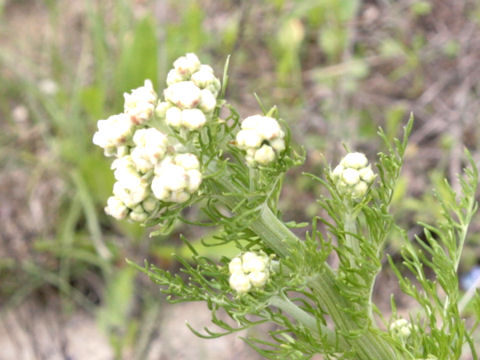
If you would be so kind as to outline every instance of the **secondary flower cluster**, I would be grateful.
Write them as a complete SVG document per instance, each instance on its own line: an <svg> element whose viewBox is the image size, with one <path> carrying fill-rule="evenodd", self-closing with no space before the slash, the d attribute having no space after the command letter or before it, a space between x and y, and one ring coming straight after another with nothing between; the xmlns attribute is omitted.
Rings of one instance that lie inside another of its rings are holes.
<svg viewBox="0 0 480 360"><path fill-rule="evenodd" d="M164 92L165 102L158 102L158 97L150 80L146 80L143 86L124 94L124 112L97 122L98 130L93 137L93 143L103 148L105 156L116 157L112 164L116 181L113 188L113 195L107 200L106 213L118 219L128 218L135 221L143 222L158 210L163 203L182 203L187 201L198 189L202 181L199 159L193 154L183 151L174 138L155 128L152 121L157 113L169 126L196 129L204 125L213 112L220 87L220 81L214 76L211 66L201 64L196 55L188 54L174 61L174 67L168 75L167 82L168 87ZM179 122L175 122L175 114L180 114Z"/></svg>
<svg viewBox="0 0 480 360"><path fill-rule="evenodd" d="M214 75L213 70L209 65L201 64L198 58L195 54L190 53L177 59L174 63L174 68L167 74L167 83L168 87L164 90L165 101L159 103L156 109L157 115L162 119L164 119L166 124L176 129L194 130L203 127L211 117L216 106L217 97L221 87L220 82Z"/></svg>
<svg viewBox="0 0 480 360"><path fill-rule="evenodd" d="M236 143L239 148L246 151L246 160L249 165L254 166L257 164L266 165L274 161L278 155L285 149L285 143L284 138L285 134L282 130L276 119L267 116L255 115L246 118L241 125L241 129L236 136Z"/></svg>
<svg viewBox="0 0 480 360"><path fill-rule="evenodd" d="M270 274L270 258L266 255L262 253L247 252L242 255L232 259L229 264L229 270L230 274L229 283L232 289L241 294L246 293L253 288L259 288L265 286Z"/></svg>
<svg viewBox="0 0 480 360"><path fill-rule="evenodd" d="M396 337L400 339L405 339L409 337L411 333L412 329L412 326L408 320L401 318L400 318L391 323L389 329L392 334Z"/></svg>
<svg viewBox="0 0 480 360"><path fill-rule="evenodd" d="M338 166L332 171L331 175L336 184L339 191L355 200L361 199L366 193L370 184L375 180L375 175L370 166L366 157L363 153L355 152L348 154L343 158Z"/></svg>

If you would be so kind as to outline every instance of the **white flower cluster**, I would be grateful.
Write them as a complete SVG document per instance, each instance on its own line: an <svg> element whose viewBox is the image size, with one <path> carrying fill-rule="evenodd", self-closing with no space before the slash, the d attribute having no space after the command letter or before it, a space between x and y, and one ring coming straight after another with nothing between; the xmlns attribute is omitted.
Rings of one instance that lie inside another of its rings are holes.
<svg viewBox="0 0 480 360"><path fill-rule="evenodd" d="M370 165L368 165L368 160L363 153L356 152L348 154L343 158L338 166L331 173L333 179L336 183L338 189L343 193L350 196L355 200L361 199L366 193L370 184L372 183L376 176L372 170Z"/></svg>
<svg viewBox="0 0 480 360"><path fill-rule="evenodd" d="M246 151L246 160L249 165L254 166L257 164L266 165L274 161L278 155L285 149L284 133L276 119L270 117L258 115L254 115L246 118L241 125L241 129L236 136L236 143L239 148Z"/></svg>
<svg viewBox="0 0 480 360"><path fill-rule="evenodd" d="M192 154L187 153L185 154L178 154L173 157L167 157L157 165L154 171L155 175L152 181L151 187L154 195L157 199L168 202L172 202L179 203L187 201L193 193L197 191L202 181L202 175L199 169L200 165L196 156Z"/></svg>
<svg viewBox="0 0 480 360"><path fill-rule="evenodd" d="M113 115L105 120L99 120L97 123L98 130L93 137L93 143L104 149L105 156L115 156L120 157L128 153L128 147L130 144L132 136L139 125L143 124L151 118L157 101L157 95L150 80L146 80L143 86L133 90L130 94L125 93L124 113Z"/></svg>
<svg viewBox="0 0 480 360"><path fill-rule="evenodd" d="M263 287L266 283L270 274L270 260L268 256L262 253L247 252L242 255L231 260L229 264L229 270L230 274L229 283L232 289L241 294L246 293L252 289L252 287L257 288Z"/></svg>
<svg viewBox="0 0 480 360"><path fill-rule="evenodd" d="M207 65L202 65L195 54L188 54L174 61L174 68L169 72L167 80L168 87L164 92L166 101L158 103L158 97L150 80L146 80L143 86L124 94L124 112L97 122L98 130L93 137L93 143L103 148L106 156L116 156L112 166L116 181L113 187L113 195L107 200L106 213L118 219L128 218L135 221L143 222L159 209L163 202L181 203L187 201L198 189L202 181L199 161L195 155L187 153L177 146L176 140L169 137L154 127L151 121L155 113L170 126L196 129L204 125L216 106L216 98L220 89L220 82L213 74L212 68Z"/></svg>
<svg viewBox="0 0 480 360"><path fill-rule="evenodd" d="M412 329L412 326L408 320L401 318L396 320L391 323L389 329L392 334L396 337L400 339L405 339L409 337L411 333Z"/></svg>
<svg viewBox="0 0 480 360"><path fill-rule="evenodd" d="M106 213L118 219L123 219L128 216L131 220L138 221L144 221L148 217L149 213L155 210L156 204L153 200L150 195L148 178L140 173L137 169L135 163L129 154L117 159L112 163L112 167L116 181L113 187L113 195L107 201L107 206L104 208Z"/></svg>
<svg viewBox="0 0 480 360"><path fill-rule="evenodd" d="M153 88L153 84L150 80L146 80L143 86L136 89L132 90L131 94L124 93L124 111L130 118L132 122L137 125L140 125L144 123L149 120L153 113L156 105L157 99L157 95Z"/></svg>
<svg viewBox="0 0 480 360"><path fill-rule="evenodd" d="M177 59L174 63L174 68L167 74L167 83L168 87L164 90L165 101L159 103L156 109L157 116L165 120L166 124L176 129L182 129L193 130L198 129L204 126L211 116L216 106L217 98L221 86L219 81L215 76L212 68L208 65L201 64L197 56L192 53L190 53Z"/></svg>

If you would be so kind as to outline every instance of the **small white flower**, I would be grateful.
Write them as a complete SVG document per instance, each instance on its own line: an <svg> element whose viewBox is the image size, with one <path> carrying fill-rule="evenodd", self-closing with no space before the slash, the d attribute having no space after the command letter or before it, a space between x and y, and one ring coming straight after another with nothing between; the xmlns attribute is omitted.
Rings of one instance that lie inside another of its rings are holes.
<svg viewBox="0 0 480 360"><path fill-rule="evenodd" d="M240 272L237 272L230 275L229 282L230 285L233 290L240 294L246 293L250 290L252 286L250 282L250 280L248 276Z"/></svg>
<svg viewBox="0 0 480 360"><path fill-rule="evenodd" d="M238 132L236 138L237 145L241 148L245 149L252 148L258 148L261 144L263 140L262 138L255 130L251 129L246 129Z"/></svg>
<svg viewBox="0 0 480 360"><path fill-rule="evenodd" d="M250 282L253 286L257 288L262 287L265 285L269 277L269 273L265 271L256 271L248 274L248 277Z"/></svg>
<svg viewBox="0 0 480 360"><path fill-rule="evenodd" d="M358 171L352 168L348 168L344 170L342 174L342 180L348 185L353 185L357 184L360 179L360 175L359 175Z"/></svg>
<svg viewBox="0 0 480 360"><path fill-rule="evenodd" d="M113 189L113 194L128 207L132 208L143 201L147 197L148 193L148 185L146 182L139 180L136 185L135 182L122 182L118 181L114 184Z"/></svg>
<svg viewBox="0 0 480 360"><path fill-rule="evenodd" d="M351 190L352 197L355 199L356 199L360 198L364 196L368 190L368 186L366 182L362 181L360 181L356 184L355 184Z"/></svg>
<svg viewBox="0 0 480 360"><path fill-rule="evenodd" d="M182 124L182 110L177 107L170 107L166 112L166 116L165 120L166 124L170 126L175 128L179 128Z"/></svg>
<svg viewBox="0 0 480 360"><path fill-rule="evenodd" d="M183 75L185 76L189 76L200 69L201 64L197 56L193 53L188 53L184 56L182 56L175 60L173 64L175 69L178 73Z"/></svg>
<svg viewBox="0 0 480 360"><path fill-rule="evenodd" d="M199 165L198 159L192 154L177 154L174 158L170 157L165 158L162 162L157 165L154 171L155 175L152 181L151 188L154 195L157 199L168 202L174 202L179 203L187 201L193 193L197 191L202 181L202 175L198 169Z"/></svg>
<svg viewBox="0 0 480 360"><path fill-rule="evenodd" d="M172 69L168 72L166 82L168 86L169 86L175 83L187 80L188 77L181 74L175 69Z"/></svg>
<svg viewBox="0 0 480 360"><path fill-rule="evenodd" d="M122 201L118 198L114 196L110 196L107 201L107 205L105 208L105 213L115 218L120 220L125 218L128 214L129 210Z"/></svg>
<svg viewBox="0 0 480 360"><path fill-rule="evenodd" d="M196 156L192 154L188 153L184 153L186 154L180 154L176 155L175 159L175 163L177 164L186 170L194 169L198 169L199 167L199 162Z"/></svg>
<svg viewBox="0 0 480 360"><path fill-rule="evenodd" d="M232 259L229 264L229 270L230 274L241 272L243 273L242 261L241 258L237 257L236 257Z"/></svg>
<svg viewBox="0 0 480 360"><path fill-rule="evenodd" d="M357 152L358 153L349 153L342 159L339 165L337 165L331 173L332 178L335 182L339 191L355 200L361 199L367 193L369 185L373 182L376 176L372 170L365 155Z"/></svg>
<svg viewBox="0 0 480 360"><path fill-rule="evenodd" d="M159 102L155 109L155 113L159 118L163 119L166 117L166 113L168 109L172 106L169 102L163 101L165 102Z"/></svg>
<svg viewBox="0 0 480 360"><path fill-rule="evenodd" d="M369 184L370 183L375 179L375 175L370 166L366 167L365 167L359 170L359 174L362 180Z"/></svg>
<svg viewBox="0 0 480 360"><path fill-rule="evenodd" d="M105 120L99 120L97 123L98 130L93 137L93 143L98 146L103 148L106 156L111 156L117 153L116 152L117 148L125 144L129 139L132 134L133 126L128 116L122 113L122 114L113 115Z"/></svg>
<svg viewBox="0 0 480 360"><path fill-rule="evenodd" d="M265 255L260 255L253 252L247 252L242 255L242 264L244 272L248 272L247 273L251 272L264 271L266 268L269 261L268 257Z"/></svg>
<svg viewBox="0 0 480 360"><path fill-rule="evenodd" d="M142 203L142 206L145 211L149 213L151 213L156 209L159 201L152 196L147 197Z"/></svg>
<svg viewBox="0 0 480 360"><path fill-rule="evenodd" d="M360 169L366 167L368 163L368 159L366 157L363 153L355 152L353 153L348 153L342 160L340 164L347 168Z"/></svg>
<svg viewBox="0 0 480 360"><path fill-rule="evenodd" d="M141 205L137 205L137 206L133 208L129 215L129 218L134 221L139 222L144 222L148 217L148 212L147 214Z"/></svg>
<svg viewBox="0 0 480 360"><path fill-rule="evenodd" d="M396 336L402 339L407 339L410 335L412 330L412 326L408 320L401 318L400 318L391 323L389 328L391 333Z"/></svg>
<svg viewBox="0 0 480 360"><path fill-rule="evenodd" d="M136 145L131 152L131 158L137 170L143 173L147 172L153 168L164 156L166 152L168 144L167 136L155 128L146 128L144 129L140 129L135 132L133 139L134 144Z"/></svg>
<svg viewBox="0 0 480 360"><path fill-rule="evenodd" d="M184 109L188 109L196 107L200 103L201 97L201 90L193 82L189 81L182 81L171 85L166 89L164 91L164 95L166 100L170 102L174 105L180 108Z"/></svg>
<svg viewBox="0 0 480 360"><path fill-rule="evenodd" d="M252 287L259 288L264 286L268 280L270 273L270 258L263 253L258 253L249 251L240 256L234 258L229 262L230 282L230 286L239 293L247 293Z"/></svg>
<svg viewBox="0 0 480 360"><path fill-rule="evenodd" d="M278 153L279 153L285 150L285 142L282 135L282 137L280 138L278 138L271 141L270 142L271 147Z"/></svg>
<svg viewBox="0 0 480 360"><path fill-rule="evenodd" d="M191 78L191 81L195 83L198 87L203 89L214 82L215 81L215 77L213 73L207 69L203 70L201 70L194 73Z"/></svg>
<svg viewBox="0 0 480 360"><path fill-rule="evenodd" d="M206 89L202 90L201 91L201 98L199 106L200 110L208 114L212 112L213 112L216 106L216 98L212 93L212 92Z"/></svg>
<svg viewBox="0 0 480 360"><path fill-rule="evenodd" d="M278 154L285 150L285 143L284 138L285 134L282 130L276 119L270 117L258 115L254 115L246 118L241 125L241 129L236 136L236 142L238 147L246 151L246 160L249 165L254 166L257 164L266 165L273 162Z"/></svg>
<svg viewBox="0 0 480 360"><path fill-rule="evenodd" d="M256 151L254 157L254 161L262 165L266 165L274 161L275 159L275 153L272 147L268 145L263 145L261 148Z"/></svg>
<svg viewBox="0 0 480 360"><path fill-rule="evenodd" d="M182 126L190 130L193 130L198 129L204 125L206 125L205 124L207 120L204 113L201 110L197 109L186 109L182 111L181 120Z"/></svg>
<svg viewBox="0 0 480 360"><path fill-rule="evenodd" d="M136 125L142 124L146 121L152 116L155 106L157 99L157 95L153 88L153 83L149 80L145 80L144 86L131 90L131 94L125 93L124 94L125 101L124 106L124 112L129 116L131 121Z"/></svg>

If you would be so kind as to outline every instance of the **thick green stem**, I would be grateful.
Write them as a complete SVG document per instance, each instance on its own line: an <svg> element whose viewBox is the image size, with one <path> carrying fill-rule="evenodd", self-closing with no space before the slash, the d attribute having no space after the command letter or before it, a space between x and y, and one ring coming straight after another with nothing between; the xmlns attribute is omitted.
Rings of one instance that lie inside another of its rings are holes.
<svg viewBox="0 0 480 360"><path fill-rule="evenodd" d="M341 295L337 288L334 272L327 264L324 271L315 275L307 280L307 285L312 289L315 296L323 311L331 317L339 334L344 335L344 341L349 345L356 350L359 360L372 360L401 359L404 357L396 351L372 329L372 331L366 331L359 335L346 336L352 334L361 329L345 310L352 306ZM288 256L289 251L300 241L285 225L283 222L278 219L268 207L264 206L258 219L251 224L250 228L265 241L266 245L276 251L279 249L277 253L282 256Z"/></svg>
<svg viewBox="0 0 480 360"><path fill-rule="evenodd" d="M275 296L270 299L270 304L276 307L292 317L299 323L312 332L324 338L329 345L333 347L338 347L342 349L346 349L346 345L342 338L339 338L336 333L324 325L318 323L314 317L299 307L286 297Z"/></svg>

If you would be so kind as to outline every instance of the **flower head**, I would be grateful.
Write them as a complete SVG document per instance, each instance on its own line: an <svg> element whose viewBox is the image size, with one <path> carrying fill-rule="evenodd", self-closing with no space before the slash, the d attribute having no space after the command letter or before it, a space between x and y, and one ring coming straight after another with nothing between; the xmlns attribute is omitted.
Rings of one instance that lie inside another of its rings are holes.
<svg viewBox="0 0 480 360"><path fill-rule="evenodd" d="M153 169L158 162L163 158L167 150L168 140L166 135L154 128L144 128L136 131L133 137L133 142L135 146L131 151L131 158L135 166L140 173L145 173Z"/></svg>
<svg viewBox="0 0 480 360"><path fill-rule="evenodd" d="M134 127L128 116L122 113L122 114L113 115L105 120L99 120L97 123L98 130L93 137L93 143L98 146L104 149L105 156L111 156L118 155L117 152L119 149L123 150L123 147L131 137Z"/></svg>
<svg viewBox="0 0 480 360"><path fill-rule="evenodd" d="M405 339L409 337L411 333L412 329L412 326L408 320L401 318L399 318L391 323L389 329L392 334L396 337L400 338L401 339Z"/></svg>
<svg viewBox="0 0 480 360"><path fill-rule="evenodd" d="M249 165L253 166L257 164L263 165L267 165L273 162L276 158L285 148L284 138L285 134L276 119L270 117L258 115L254 115L246 118L241 125L241 130L237 133L236 142L238 147L246 151L246 160Z"/></svg>
<svg viewBox="0 0 480 360"><path fill-rule="evenodd" d="M204 126L211 117L216 106L217 102L217 98L220 88L220 82L215 76L211 67L207 65L201 64L198 58L195 54L190 53L177 59L174 63L174 68L167 74L167 83L168 87L164 90L165 101L159 103L156 108L156 114L162 119L164 119L167 125L176 129L197 130Z"/></svg>
<svg viewBox="0 0 480 360"><path fill-rule="evenodd" d="M202 175L199 169L199 162L195 155L191 154L178 154L173 157L167 157L156 166L154 172L155 175L152 181L151 188L154 195L157 199L162 201L179 203L187 201L193 193L197 191L202 181Z"/></svg>
<svg viewBox="0 0 480 360"><path fill-rule="evenodd" d="M355 200L359 200L367 193L369 185L372 183L376 176L372 170L365 155L361 153L356 152L347 154L335 168L331 173L331 175L336 184L339 191Z"/></svg>
<svg viewBox="0 0 480 360"><path fill-rule="evenodd" d="M129 116L133 124L138 125L142 124L148 120L149 120L153 113L157 100L157 95L153 88L153 83L149 80L145 80L144 86L134 89L130 93L124 93L124 97L125 101L124 106L124 111L127 116Z"/></svg>
<svg viewBox="0 0 480 360"><path fill-rule="evenodd" d="M240 256L233 258L230 262L228 267L229 267L230 276L229 281L231 288L240 294L248 292L252 288L259 288L265 285L270 275L270 258L263 253L251 252L246 252Z"/></svg>

